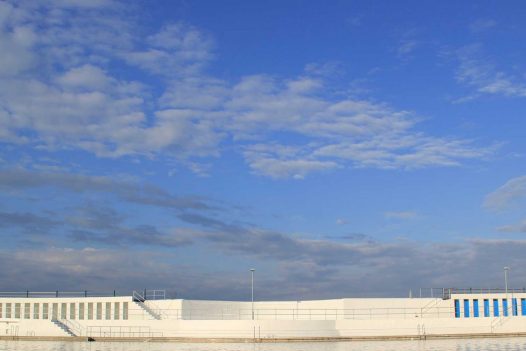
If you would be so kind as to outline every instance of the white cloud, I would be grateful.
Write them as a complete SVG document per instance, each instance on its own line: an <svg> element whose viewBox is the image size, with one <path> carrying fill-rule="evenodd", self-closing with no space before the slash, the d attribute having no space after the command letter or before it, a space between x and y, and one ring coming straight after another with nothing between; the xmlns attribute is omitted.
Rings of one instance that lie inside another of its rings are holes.
<svg viewBox="0 0 526 351"><path fill-rule="evenodd" d="M476 147L468 140L430 136L418 130L419 118L412 112L394 108L384 103L327 93L325 75L334 70L334 65L307 65L305 73L295 77L276 77L266 74L245 76L231 82L206 75L203 69L212 58L213 41L197 28L181 23L164 26L155 34L140 36L133 23L118 12L127 10L117 4L101 1L97 6L83 7L85 2L70 2L55 8L42 5L6 6L0 9L0 14L18 11L18 16L0 16L9 23L0 28L0 46L19 47L14 52L17 60L2 56L7 61L0 65L11 76L3 78L0 88L0 139L6 142L26 142L40 148L54 149L61 148L86 150L102 157L120 157L126 155L145 155L149 157L162 154L188 165L196 164L195 158L220 156L224 147L241 152L253 172L276 178L302 178L313 172L327 171L343 167L409 168L460 165L464 160L485 158L492 150ZM130 77L139 69L160 75L160 84L154 87L148 83L126 79L111 68L129 63ZM34 23L39 29L38 35L29 27L23 23ZM36 55L42 58L38 61L37 70L31 71Z"/></svg>
<svg viewBox="0 0 526 351"><path fill-rule="evenodd" d="M495 27L497 24L496 20L490 19L478 19L469 24L469 28L472 33L480 33L488 30Z"/></svg>
<svg viewBox="0 0 526 351"><path fill-rule="evenodd" d="M7 18L13 14L16 10L6 3L0 3L0 53L0 77L4 76L15 76L26 71L34 66L36 58L32 48L36 40L36 36L31 27L22 24L12 25L6 25Z"/></svg>
<svg viewBox="0 0 526 351"><path fill-rule="evenodd" d="M479 95L486 94L501 95L511 97L526 97L526 82L522 79L499 70L492 64L481 58L480 46L476 45L471 45L460 49L457 54L460 64L456 74L457 81L474 88ZM466 100L473 99L471 97Z"/></svg>
<svg viewBox="0 0 526 351"><path fill-rule="evenodd" d="M175 77L186 76L199 73L201 69L213 56L211 51L213 47L212 40L194 27L180 23L169 25L164 27L157 33L148 37L146 41L151 47L147 50L128 52L123 52L121 57L129 63L136 65L142 68L157 74L171 78Z"/></svg>
<svg viewBox="0 0 526 351"><path fill-rule="evenodd" d="M112 79L108 77L106 73L101 68L88 64L87 64L80 67L73 68L58 78L59 84L65 87L78 88L86 90L95 90L104 91L112 83Z"/></svg>
<svg viewBox="0 0 526 351"><path fill-rule="evenodd" d="M339 225L345 225L349 223L348 220L340 218L339 218L336 220L336 224Z"/></svg>
<svg viewBox="0 0 526 351"><path fill-rule="evenodd" d="M521 176L509 180L503 185L485 197L483 205L487 208L491 210L502 210L516 203L521 200L526 198L526 176Z"/></svg>
<svg viewBox="0 0 526 351"><path fill-rule="evenodd" d="M523 221L520 223L510 225L506 225L498 227L497 230L501 232L521 233L526 233L526 221Z"/></svg>
<svg viewBox="0 0 526 351"><path fill-rule="evenodd" d="M393 219L400 219L405 220L412 219L417 217L417 213L413 211L388 211L390 212L385 212L384 215L386 218Z"/></svg>
<svg viewBox="0 0 526 351"><path fill-rule="evenodd" d="M400 42L400 43L397 49L397 56L400 58L406 58L410 56L413 52L417 46L418 42L416 40L410 39L405 39Z"/></svg>

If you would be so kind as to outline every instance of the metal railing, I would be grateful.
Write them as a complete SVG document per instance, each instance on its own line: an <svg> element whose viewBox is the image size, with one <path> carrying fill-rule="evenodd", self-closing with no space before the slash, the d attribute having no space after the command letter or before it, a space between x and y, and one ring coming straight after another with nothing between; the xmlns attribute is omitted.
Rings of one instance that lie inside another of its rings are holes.
<svg viewBox="0 0 526 351"><path fill-rule="evenodd" d="M447 296L447 292L448 288L419 288L417 292L416 290L416 295L411 290L411 297L414 298L443 298Z"/></svg>
<svg viewBox="0 0 526 351"><path fill-rule="evenodd" d="M125 337L129 338L138 337L144 338L145 337L163 337L163 332L154 331L148 326L88 326L87 329L86 336L93 337Z"/></svg>
<svg viewBox="0 0 526 351"><path fill-rule="evenodd" d="M134 290L132 294L133 297L135 301L143 302L147 300L162 300L166 299L166 290L151 290L145 289L143 290Z"/></svg>
<svg viewBox="0 0 526 351"><path fill-rule="evenodd" d="M52 291L33 291L27 290L25 291L0 291L0 298L43 298L88 297L122 297L132 295L128 292L118 291L117 290L101 292L102 291L92 291L88 290L80 291L62 291L58 290ZM139 291L133 291L138 293L144 300L157 300L166 299L167 295L166 290L153 290L146 289ZM173 291L170 295L174 295Z"/></svg>
<svg viewBox="0 0 526 351"><path fill-rule="evenodd" d="M129 292L127 293L119 292L115 290L107 292L89 291L88 290L82 291L50 291L42 292L25 290L27 291L0 292L0 298L57 298L80 297L119 297L130 296Z"/></svg>
<svg viewBox="0 0 526 351"><path fill-rule="evenodd" d="M254 309L254 319L259 320L345 320L398 319L429 318L454 318L454 308L451 306L442 306L432 305L425 308L380 308L328 309L262 308L258 308ZM215 309L205 308L185 308L183 309L163 309L161 319L166 320L248 320L252 319L252 309L242 308L238 309L234 308ZM134 309L129 311L129 319L151 319L147 312L138 309Z"/></svg>
<svg viewBox="0 0 526 351"><path fill-rule="evenodd" d="M514 293L526 293L526 287L521 288L508 288L507 290L504 288L449 288L450 294L502 294L508 292L509 294Z"/></svg>

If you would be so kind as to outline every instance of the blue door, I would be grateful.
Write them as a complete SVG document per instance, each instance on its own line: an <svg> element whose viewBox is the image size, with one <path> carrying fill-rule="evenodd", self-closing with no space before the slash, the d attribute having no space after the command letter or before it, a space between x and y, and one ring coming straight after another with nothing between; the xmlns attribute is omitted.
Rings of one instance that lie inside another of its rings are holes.
<svg viewBox="0 0 526 351"><path fill-rule="evenodd" d="M457 299L454 300L455 317L456 318L460 318L460 301Z"/></svg>
<svg viewBox="0 0 526 351"><path fill-rule="evenodd" d="M471 317L470 316L469 300L468 299L464 299L464 317L469 318L467 317Z"/></svg>
<svg viewBox="0 0 526 351"><path fill-rule="evenodd" d="M497 317L500 315L499 312L499 306L498 299L493 299L493 314L496 318Z"/></svg>

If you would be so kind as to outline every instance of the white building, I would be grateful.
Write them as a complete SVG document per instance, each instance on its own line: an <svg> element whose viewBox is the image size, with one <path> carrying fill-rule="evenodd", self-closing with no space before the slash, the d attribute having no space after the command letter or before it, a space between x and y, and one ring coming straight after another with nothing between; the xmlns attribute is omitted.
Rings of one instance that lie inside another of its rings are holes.
<svg viewBox="0 0 526 351"><path fill-rule="evenodd" d="M68 296L63 293L52 296L42 293L13 294L9 297L0 297L0 338L63 338L72 339L89 337L98 340L138 338L145 339L159 338L170 340L205 339L249 341L261 341L291 339L306 340L384 338L416 338L458 336L526 335L526 292L510 290L507 294L500 291L476 291L444 290L443 296L431 298L348 298L327 300L246 302L185 300L181 299L146 299L138 293L128 296L93 297L87 296Z"/></svg>

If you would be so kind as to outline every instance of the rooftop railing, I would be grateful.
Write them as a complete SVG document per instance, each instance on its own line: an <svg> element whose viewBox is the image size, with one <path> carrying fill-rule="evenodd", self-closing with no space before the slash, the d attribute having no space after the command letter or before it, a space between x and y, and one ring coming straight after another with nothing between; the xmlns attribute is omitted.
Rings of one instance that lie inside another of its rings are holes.
<svg viewBox="0 0 526 351"><path fill-rule="evenodd" d="M119 297L132 296L132 293L128 292L114 290L105 292L84 290L85 291L62 291L58 290L54 291L33 291L27 290L25 291L18 291L4 292L0 291L0 298L59 298L82 297ZM154 300L165 299L167 295L165 290L146 290L141 291L143 300Z"/></svg>
<svg viewBox="0 0 526 351"><path fill-rule="evenodd" d="M451 294L500 294L508 292L509 294L514 293L526 293L526 287L521 288L507 288L509 289L501 288L449 288Z"/></svg>
<svg viewBox="0 0 526 351"><path fill-rule="evenodd" d="M526 293L526 287L521 288L508 288L507 290L504 288L421 288L415 292L410 290L410 297L415 298L435 298L450 299L452 294L502 294L508 292L509 294L516 293Z"/></svg>

